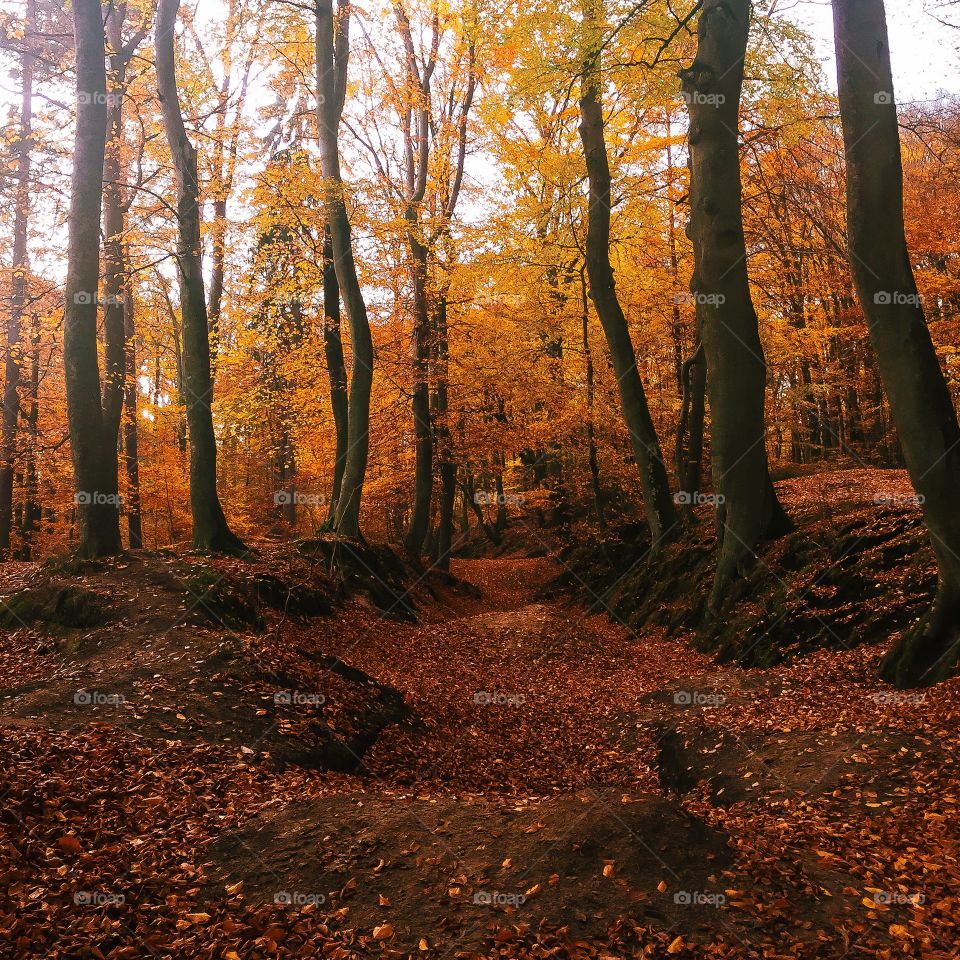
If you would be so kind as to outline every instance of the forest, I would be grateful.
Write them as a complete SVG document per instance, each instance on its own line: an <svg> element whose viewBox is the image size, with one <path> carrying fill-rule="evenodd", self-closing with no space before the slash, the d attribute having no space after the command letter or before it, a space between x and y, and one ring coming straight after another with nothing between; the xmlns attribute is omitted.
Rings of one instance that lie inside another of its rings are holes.
<svg viewBox="0 0 960 960"><path fill-rule="evenodd" d="M387 957L433 960L855 960L957 960L960 934L960 2L943 0L0 0L0 957L15 960L252 960Z"/></svg>

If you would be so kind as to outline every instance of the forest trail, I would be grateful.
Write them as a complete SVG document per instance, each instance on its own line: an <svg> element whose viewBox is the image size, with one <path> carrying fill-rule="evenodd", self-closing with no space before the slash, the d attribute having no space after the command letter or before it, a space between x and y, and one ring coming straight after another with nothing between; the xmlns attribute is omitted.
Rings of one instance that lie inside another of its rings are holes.
<svg viewBox="0 0 960 960"><path fill-rule="evenodd" d="M860 651L810 667L751 672L717 666L680 643L647 630L642 637L549 593L548 584L560 570L552 558L457 560L452 572L478 587L483 596L450 599L431 611L430 623L402 624L355 639L343 637L335 653L402 691L418 722L387 729L358 770L358 789L270 811L219 840L211 850L222 883L243 882L247 898L322 891L348 928L380 934L387 953L470 957L492 939L511 956L528 948L572 950L571 956L627 955L636 941L691 955L738 955L744 944L768 938L772 949L787 932L813 956L843 955L849 924L867 941L891 942L890 925L956 924L951 902L928 891L951 889L946 858L924 862L923 905L909 867L886 858L887 829L849 837L847 818L886 820L913 789L915 771L950 764L944 744L906 730L922 703L891 708L871 692L873 652Z"/></svg>
<svg viewBox="0 0 960 960"><path fill-rule="evenodd" d="M58 683L6 690L1 774L9 789L1 841L20 853L20 867L8 877L14 914L0 906L0 926L33 945L24 956L123 956L247 956L604 957L671 954L683 957L836 957L896 949L897 955L947 959L958 936L957 864L959 859L957 681L920 694L895 694L875 679L876 647L825 652L765 671L720 666L653 628L631 633L604 612L590 613L550 587L561 566L551 558L456 560L453 581L430 581L430 603L419 593L418 620L388 617L360 598L326 616L289 623L274 639L278 649L320 650L403 695L407 714L382 730L349 773L273 762L296 723L296 704L282 712L246 674L216 673L223 633L183 621L126 687L126 709L89 712L61 701L88 674L120 684L129 654L122 630L54 673ZM329 684L324 722L339 722L337 698L356 696L356 688ZM159 591L145 615L157 622L176 596ZM42 681L43 661L22 646L15 656ZM251 640L250 655L274 657L273 648Z"/></svg>

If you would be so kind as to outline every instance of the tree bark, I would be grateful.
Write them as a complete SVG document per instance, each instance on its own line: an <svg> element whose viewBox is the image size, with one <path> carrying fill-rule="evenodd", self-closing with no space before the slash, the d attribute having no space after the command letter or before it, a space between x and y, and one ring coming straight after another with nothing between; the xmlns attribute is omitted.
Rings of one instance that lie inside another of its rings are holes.
<svg viewBox="0 0 960 960"><path fill-rule="evenodd" d="M160 0L157 12L156 31L156 72L165 132L172 156L177 182L177 214L178 234L177 257L183 332L183 369L190 448L190 491L194 548L198 550L237 553L245 549L243 543L229 528L217 492L217 454L211 406L212 388L208 326L201 258L199 190L196 152L186 133L179 104L174 53L174 36L179 0Z"/></svg>
<svg viewBox="0 0 960 960"><path fill-rule="evenodd" d="M22 348L21 343L23 315L26 301L30 266L27 244L27 234L30 211L30 183L32 160L32 110L34 59L31 46L36 28L34 0L27 0L21 69L21 113L16 147L17 165L13 232L12 271L10 287L10 310L6 327L5 378L2 402L2 430L0 434L0 560L9 557L12 520L14 474L18 420L20 412L19 390L21 379Z"/></svg>
<svg viewBox="0 0 960 960"><path fill-rule="evenodd" d="M609 256L610 232L611 177L605 141L601 92L602 88L600 20L603 0L584 0L584 29L587 33L580 103L580 130L589 181L589 200L585 255L591 295L608 343L620 395L624 419L628 428L641 479L645 510L654 549L676 538L679 532L679 520L671 494L661 448L649 410L627 323L615 289L614 275Z"/></svg>
<svg viewBox="0 0 960 960"><path fill-rule="evenodd" d="M340 305L340 296L333 255L329 226L325 226L323 242L323 261L324 347L330 387L330 399L335 431L335 461L328 519L328 523L332 527L340 494L348 444L348 386L341 332Z"/></svg>
<svg viewBox="0 0 960 960"><path fill-rule="evenodd" d="M725 599L729 584L753 562L760 543L783 532L789 526L769 479L765 440L765 409L766 367L748 281L742 214L738 140L739 107L750 14L750 0L705 0L699 22L697 55L691 67L680 72L689 113L690 217L688 232L694 248L694 272L690 288L694 297L708 375L714 488L718 497L719 558L708 607L715 613Z"/></svg>
<svg viewBox="0 0 960 960"><path fill-rule="evenodd" d="M894 99L885 13L883 0L833 0L839 96L847 166L847 211L850 258L857 294L866 319L909 475L920 500L939 569L939 583L932 607L918 626L901 637L882 662L881 674L899 687L930 685L954 673L960 656L960 514L955 503L960 486L960 427L925 320L906 246L903 215L903 177L897 116Z"/></svg>
<svg viewBox="0 0 960 960"><path fill-rule="evenodd" d="M101 208L107 121L106 73L102 11L99 0L75 0L73 7L78 100L68 233L68 247L64 321L64 358L69 430L74 473L79 531L77 550L79 556L90 557L116 554L121 550L118 505L108 474L109 459L104 448L104 416L101 404L100 375L97 347L97 302L98 298Z"/></svg>
<svg viewBox="0 0 960 960"><path fill-rule="evenodd" d="M359 515L369 449L369 417L373 372L373 346L366 308L356 270L339 157L338 131L345 94L349 44L349 0L340 3L336 24L331 0L318 0L316 10L317 95L322 172L326 183L325 197L335 270L350 328L352 363L349 399L348 442L341 489L334 519L334 529L345 537L359 537Z"/></svg>
<svg viewBox="0 0 960 960"><path fill-rule="evenodd" d="M124 386L124 415L123 436L124 460L127 484L127 499L126 508L128 532L128 543L130 550L143 548L142 517L139 471L139 442L137 413L136 338L135 309L133 292L128 279L124 300L125 363L128 373Z"/></svg>

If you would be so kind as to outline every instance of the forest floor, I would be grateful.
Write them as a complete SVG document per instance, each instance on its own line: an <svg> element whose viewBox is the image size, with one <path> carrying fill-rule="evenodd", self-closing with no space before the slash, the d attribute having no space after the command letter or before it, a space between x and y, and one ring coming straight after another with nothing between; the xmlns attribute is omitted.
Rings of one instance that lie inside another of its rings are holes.
<svg viewBox="0 0 960 960"><path fill-rule="evenodd" d="M229 632L181 598L182 568L157 556L138 555L76 576L107 607L100 621L54 630L26 624L0 633L0 955L22 958L503 957L955 958L960 940L960 679L920 692L897 693L874 678L882 646L820 651L765 670L720 665L655 627L635 632L550 590L560 568L553 557L457 560L452 579L417 584L417 622L357 598L333 602L333 616L270 614L257 630L238 621ZM324 605L312 591L304 605Z"/></svg>

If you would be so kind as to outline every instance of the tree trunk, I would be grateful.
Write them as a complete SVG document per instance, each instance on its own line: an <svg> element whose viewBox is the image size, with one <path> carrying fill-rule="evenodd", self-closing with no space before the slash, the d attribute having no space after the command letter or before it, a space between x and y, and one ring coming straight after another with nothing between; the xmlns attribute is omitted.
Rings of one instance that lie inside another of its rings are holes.
<svg viewBox="0 0 960 960"><path fill-rule="evenodd" d="M245 550L243 543L229 528L217 492L217 454L211 406L212 387L207 316L201 258L199 193L196 152L187 136L179 104L174 57L174 36L179 0L160 0L157 12L156 31L156 71L165 132L176 172L178 241L177 254L183 333L183 368L190 447L190 490L194 549L236 553Z"/></svg>
<svg viewBox="0 0 960 960"><path fill-rule="evenodd" d="M348 387L341 333L339 287L335 270L329 226L324 226L323 259L324 345L330 388L330 398L335 430L335 463L328 519L328 524L332 526L340 494L348 444Z"/></svg>
<svg viewBox="0 0 960 960"><path fill-rule="evenodd" d="M80 556L90 557L114 554L121 550L117 497L110 495L111 485L107 468L109 461L104 448L104 426L97 347L97 315L102 187L107 125L105 54L101 4L96 0L75 0L73 6L78 100L70 203L64 325L64 358L69 430L74 473L79 533L77 551Z"/></svg>
<svg viewBox="0 0 960 960"><path fill-rule="evenodd" d="M931 609L918 627L902 636L882 662L882 676L901 687L933 684L953 673L960 658L960 514L955 503L960 484L960 427L924 317L906 246L903 216L903 181L897 114L894 99L884 5L882 0L836 0L833 4L840 107L846 153L848 238L853 276L911 480L920 499L939 569L939 584Z"/></svg>
<svg viewBox="0 0 960 960"><path fill-rule="evenodd" d="M24 491L24 501L20 534L21 546L17 558L26 561L32 560L34 536L38 529L41 516L39 501L39 488L37 464L40 364L40 347L41 335L39 314L34 313L32 319L31 354L31 369L27 418L27 441Z"/></svg>
<svg viewBox="0 0 960 960"><path fill-rule="evenodd" d="M353 254L350 223L346 208L339 156L338 131L345 93L348 51L349 1L340 3L336 25L331 0L318 0L316 11L317 97L322 170L326 185L325 197L335 270L350 328L352 359L348 424L348 443L342 483L334 520L334 529L346 537L359 537L359 515L369 449L369 416L373 371L373 347L370 328Z"/></svg>
<svg viewBox="0 0 960 960"><path fill-rule="evenodd" d="M456 491L457 467L453 457L452 436L448 421L449 413L449 354L447 308L447 296L444 292L439 295L433 322L434 341L433 345L434 361L433 424L437 440L440 484L437 543L437 563L441 570L449 570L453 536L453 516Z"/></svg>
<svg viewBox="0 0 960 960"><path fill-rule="evenodd" d="M707 372L702 343L698 338L693 354L683 362L681 369L682 398L676 439L675 460L680 490L678 498L689 521L696 523L694 507L699 501L700 486L702 477L702 464L705 412L705 395Z"/></svg>
<svg viewBox="0 0 960 960"><path fill-rule="evenodd" d="M21 61L21 105L20 122L16 148L17 164L13 235L12 272L10 287L10 311L6 327L5 378L2 402L2 432L0 436L0 560L9 556L11 529L17 430L20 407L19 393L22 356L21 340L23 315L26 300L30 265L27 244L27 233L30 210L31 147L34 57L30 47L35 28L35 0L27 0L24 45Z"/></svg>
<svg viewBox="0 0 960 960"><path fill-rule="evenodd" d="M141 549L143 545L141 497L140 490L138 441L135 308L132 290L128 279L124 299L125 361L128 374L124 387L124 422L123 435L124 457L127 485L127 501L126 505L129 549Z"/></svg>
<svg viewBox="0 0 960 960"><path fill-rule="evenodd" d="M719 558L708 607L715 612L724 601L729 583L755 559L757 549L764 540L784 532L788 525L769 478L765 441L765 410L766 367L748 281L742 214L738 141L739 107L750 14L750 0L705 0L699 22L697 55L691 67L680 74L689 111L690 218L688 233L693 244L695 266L690 288L695 300L708 377L714 488L720 501L718 510Z"/></svg>
<svg viewBox="0 0 960 960"><path fill-rule="evenodd" d="M607 340L620 394L624 419L629 430L640 475L646 513L654 549L676 537L679 531L678 517L671 495L661 448L648 407L628 326L615 289L614 276L609 256L610 228L611 180L603 127L600 24L601 0L584 0L584 28L587 34L580 105L581 121L580 130L589 181L589 206L585 256L590 285L590 293Z"/></svg>

